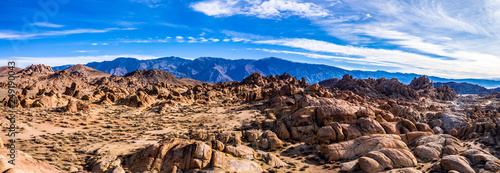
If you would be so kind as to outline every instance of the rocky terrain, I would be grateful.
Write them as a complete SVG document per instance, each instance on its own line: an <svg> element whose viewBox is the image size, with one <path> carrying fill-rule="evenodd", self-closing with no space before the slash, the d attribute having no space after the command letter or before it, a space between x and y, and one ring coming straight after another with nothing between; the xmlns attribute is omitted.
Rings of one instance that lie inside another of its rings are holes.
<svg viewBox="0 0 500 173"><path fill-rule="evenodd" d="M13 172L94 172L98 173L145 172L327 172L461 172L500 172L499 147L500 122L498 117L500 94L459 96L448 86L434 87L430 79L424 76L414 79L408 86L395 79L356 79L349 75L316 84L309 84L305 78L299 79L288 74L264 76L254 73L238 82L207 83L185 78L180 79L169 73L159 70L139 70L120 76L110 75L82 65L73 66L65 70L52 71L50 67L42 65L32 65L18 72L17 86L18 92L11 102L6 95L1 95L2 115L7 115L12 106L17 113L16 125L19 133L15 136L18 153L15 169L5 162L9 137L5 135L11 122L4 116L0 119L4 133L0 137L6 146L1 145L0 171ZM6 94L7 82L0 76L2 91Z"/></svg>

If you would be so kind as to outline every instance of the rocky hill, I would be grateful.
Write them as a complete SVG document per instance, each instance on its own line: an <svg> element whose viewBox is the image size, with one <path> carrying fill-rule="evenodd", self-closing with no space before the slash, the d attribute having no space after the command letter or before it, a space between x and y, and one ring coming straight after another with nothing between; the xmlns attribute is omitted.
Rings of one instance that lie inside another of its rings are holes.
<svg viewBox="0 0 500 173"><path fill-rule="evenodd" d="M227 81L240 81L254 72L258 72L263 75L277 75L287 73L300 78L304 77L310 83L315 83L332 78L342 78L345 74L349 74L355 78L365 79L370 78L385 78L389 79L394 78L405 84L409 84L414 78L421 76L417 74L393 73L382 71L371 71L347 70L331 66L315 64L299 63L272 57L255 60L243 59L232 60L220 58L204 57L192 60L175 57L165 57L161 58L148 60L138 60L134 58L118 58L112 61L94 62L84 65L110 74L121 76L138 69L144 70L153 69L160 69L171 73L178 78L183 77L213 83ZM466 82L476 84L487 87L496 87L500 86L500 81L476 79L449 79L427 76L435 82ZM62 70L70 66L66 66L53 67L54 70Z"/></svg>
<svg viewBox="0 0 500 173"><path fill-rule="evenodd" d="M53 71L51 67L40 64L28 66L17 73L16 83L17 89L37 90L45 88L48 90L60 91L64 91L66 87L74 83L83 88L96 88L102 86L112 86L119 87L136 88L161 82L173 85L197 85L205 82L184 78L179 79L170 73L160 70L155 69L147 70L139 70L133 71L122 76L111 75L105 72L99 71L93 68L82 65L75 65L65 69ZM4 79L0 84L1 87L7 87L7 76L0 77Z"/></svg>
<svg viewBox="0 0 500 173"><path fill-rule="evenodd" d="M8 76L8 73L10 70L8 66L4 66L0 67L0 77L4 76ZM13 70L16 72L18 72L22 70L22 68L17 67Z"/></svg>
<svg viewBox="0 0 500 173"><path fill-rule="evenodd" d="M435 87L438 87L442 85L447 85L454 89L455 90L457 94L489 94L497 92L500 92L500 88L488 89L479 85L462 82L463 83L449 82L444 83L440 82L436 82L438 83L434 83Z"/></svg>
<svg viewBox="0 0 500 173"><path fill-rule="evenodd" d="M84 77L96 78L103 77L107 77L111 76L111 75L105 72L100 71L93 68L89 67L79 64L72 66L63 70L62 73L69 73L83 78Z"/></svg>

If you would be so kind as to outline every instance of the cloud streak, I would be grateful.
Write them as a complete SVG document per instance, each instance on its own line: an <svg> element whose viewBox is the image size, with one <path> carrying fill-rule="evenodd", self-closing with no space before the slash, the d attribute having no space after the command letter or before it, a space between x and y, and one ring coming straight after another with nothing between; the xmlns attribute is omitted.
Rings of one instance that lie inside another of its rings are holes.
<svg viewBox="0 0 500 173"><path fill-rule="evenodd" d="M35 22L37 23L32 23L33 26L43 27L54 28L59 28L64 27L64 25L60 25L46 22Z"/></svg>
<svg viewBox="0 0 500 173"><path fill-rule="evenodd" d="M135 28L108 28L104 29L76 29L68 30L54 31L50 31L35 33L26 33L15 31L0 31L0 39L13 40L21 40L36 39L44 37L53 36L60 36L76 34L100 33L104 33L117 30L135 30Z"/></svg>

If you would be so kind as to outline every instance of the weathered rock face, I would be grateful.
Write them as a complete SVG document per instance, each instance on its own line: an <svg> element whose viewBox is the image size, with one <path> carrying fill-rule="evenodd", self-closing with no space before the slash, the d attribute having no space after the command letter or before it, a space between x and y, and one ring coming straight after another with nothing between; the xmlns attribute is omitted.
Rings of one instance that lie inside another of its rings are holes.
<svg viewBox="0 0 500 173"><path fill-rule="evenodd" d="M386 133L383 127L378 122L373 119L369 118L361 118L359 119L360 127L361 131L363 135L380 134L384 134Z"/></svg>
<svg viewBox="0 0 500 173"><path fill-rule="evenodd" d="M328 145L324 147L322 152L329 161L334 161L343 159L347 159L349 160L354 159L359 156L367 154L368 152L380 150L384 148L403 149L408 150L407 146L401 139L398 135L382 134L384 135L378 134L374 134L376 135L364 136L352 140Z"/></svg>
<svg viewBox="0 0 500 173"><path fill-rule="evenodd" d="M254 162L244 160L228 159L225 163L225 171L236 172L248 173L257 172L261 172L262 170L262 169L259 165Z"/></svg>
<svg viewBox="0 0 500 173"><path fill-rule="evenodd" d="M264 159L268 165L269 165L273 167L277 167L277 168L289 166L288 164L284 162L275 155L271 153L267 153L259 152L258 155L259 157Z"/></svg>
<svg viewBox="0 0 500 173"><path fill-rule="evenodd" d="M279 138L285 140L290 138L290 133L287 128L286 124L281 120L277 120L276 123L275 130L274 130Z"/></svg>
<svg viewBox="0 0 500 173"><path fill-rule="evenodd" d="M410 107L402 106L403 105L398 105L396 106L391 108L390 111L394 116L406 118L413 120L417 120L421 118L418 117L418 112L414 110Z"/></svg>
<svg viewBox="0 0 500 173"><path fill-rule="evenodd" d="M66 87L66 89L64 93L65 94L70 96L74 96L76 92L77 92L79 88L77 84L73 82L71 85L71 87Z"/></svg>
<svg viewBox="0 0 500 173"><path fill-rule="evenodd" d="M7 101L3 104L6 106L12 108L16 108L20 106L22 102L20 100L18 96L13 96L15 97L8 97ZM26 106L26 103L25 104Z"/></svg>
<svg viewBox="0 0 500 173"><path fill-rule="evenodd" d="M490 134L498 134L498 131L499 127L495 122L494 124L494 120L484 120L482 121L476 121L471 123L469 122L464 126L460 127L462 128L456 128L460 130L458 130L456 136L465 139L470 139L474 138L478 136L487 136ZM492 144L496 144L492 142L487 142L487 144L494 145Z"/></svg>
<svg viewBox="0 0 500 173"><path fill-rule="evenodd" d="M243 135L242 132L238 131L225 131L218 135L218 140L224 143L225 144L236 144L234 145L240 144L242 143L241 139Z"/></svg>
<svg viewBox="0 0 500 173"><path fill-rule="evenodd" d="M493 172L499 172L500 170L500 159L499 159L488 152L481 149L469 149L459 154L467 158L470 162L470 164L476 166L474 167L479 167L483 165L485 170Z"/></svg>
<svg viewBox="0 0 500 173"><path fill-rule="evenodd" d="M416 77L410 82L409 87L415 90L430 90L434 89L434 86L432 82L429 78L424 75L417 78Z"/></svg>
<svg viewBox="0 0 500 173"><path fill-rule="evenodd" d="M465 157L457 155L447 155L442 158L441 163L442 168L446 170L453 170L457 171L461 173L475 173L475 172L471 167L469 162Z"/></svg>
<svg viewBox="0 0 500 173"><path fill-rule="evenodd" d="M241 160L230 156L220 151L214 150L208 145L202 142L191 140L187 140L174 138L160 143L160 144L151 145L143 150L133 155L127 162L128 163L126 167L132 172L153 171L163 172L164 171L184 171L200 169L211 170L218 167L224 171L237 172L261 172L262 168L257 163L250 161L257 157L256 152L251 148L239 145L235 146L227 146L225 150L228 154L247 159L248 160ZM266 156L270 158L269 162L274 162L279 165L278 161L273 156Z"/></svg>
<svg viewBox="0 0 500 173"><path fill-rule="evenodd" d="M417 160L414 156L409 150L405 149L397 149L385 148L378 151L373 151L360 158L359 159L358 163L360 167L363 171L370 172L377 172L386 169L398 168L403 167L412 167L417 165Z"/></svg>
<svg viewBox="0 0 500 173"><path fill-rule="evenodd" d="M211 147L204 143L200 142L177 139L172 139L168 141L165 141L161 144L150 145L149 147L138 153L134 155L130 158L128 168L133 172L139 171L154 170L160 171L165 170L169 167L175 166L181 170L200 169L207 167L209 165L212 155L212 151Z"/></svg>
<svg viewBox="0 0 500 173"><path fill-rule="evenodd" d="M442 100L451 100L455 99L457 95L454 90L447 85L442 85L437 88L436 89L436 98Z"/></svg>
<svg viewBox="0 0 500 173"><path fill-rule="evenodd" d="M66 171L63 171L53 166L43 162L41 162L33 158L29 155L21 151L16 151L16 162L15 168L9 163L7 162L11 159L10 158L6 158L7 154L10 154L10 149L0 148L0 172L7 172L24 173L22 172L29 173L43 173L48 172L59 173L63 173Z"/></svg>
<svg viewBox="0 0 500 173"><path fill-rule="evenodd" d="M226 146L225 150L223 151L234 156L249 160L252 160L256 158L256 153L252 148L242 145L229 145L231 146Z"/></svg>
<svg viewBox="0 0 500 173"><path fill-rule="evenodd" d="M317 137L319 142L319 143L330 144L331 141L335 141L337 137L335 130L330 126L322 126L318 131Z"/></svg>
<svg viewBox="0 0 500 173"><path fill-rule="evenodd" d="M44 95L39 99L34 101L31 107L42 107L53 108L61 106L63 106L63 102L56 97L55 95L51 96Z"/></svg>
<svg viewBox="0 0 500 173"><path fill-rule="evenodd" d="M74 112L78 111L78 108L77 101L76 101L72 99L70 99L68 103L64 109L64 111L69 112Z"/></svg>
<svg viewBox="0 0 500 173"><path fill-rule="evenodd" d="M256 140L253 142L260 148L266 150L270 150L274 151L283 147L283 143L273 131L267 130Z"/></svg>
<svg viewBox="0 0 500 173"><path fill-rule="evenodd" d="M356 107L345 104L347 103L342 103L340 104L334 104L326 106L327 105L320 107L316 110L316 115L318 120L318 124L321 125L327 125L331 122L348 123L356 122L354 121L358 118L356 113L357 111Z"/></svg>
<svg viewBox="0 0 500 173"><path fill-rule="evenodd" d="M124 171L121 165L121 160L119 159L115 156L102 156L100 157L94 158L92 159L90 164L91 170L91 172L97 173L101 173L110 172L110 173L115 172L124 172Z"/></svg>
<svg viewBox="0 0 500 173"><path fill-rule="evenodd" d="M440 127L446 132L452 134L450 133L454 130L458 131L461 128L467 125L467 120L464 114L454 114L447 112L448 113L444 113L442 117L439 120L442 122L438 124L442 124Z"/></svg>
<svg viewBox="0 0 500 173"><path fill-rule="evenodd" d="M125 105L132 107L146 107L154 103L155 101L155 99L149 95L142 91L140 91L135 95L133 95L129 97L129 98L125 100Z"/></svg>
<svg viewBox="0 0 500 173"><path fill-rule="evenodd" d="M463 144L456 138L450 135L446 134L441 134L437 135L425 136L416 140L415 143L416 148L414 150L415 155L419 158L425 161L430 161L434 159L439 159L443 155L450 155L457 154L463 150Z"/></svg>

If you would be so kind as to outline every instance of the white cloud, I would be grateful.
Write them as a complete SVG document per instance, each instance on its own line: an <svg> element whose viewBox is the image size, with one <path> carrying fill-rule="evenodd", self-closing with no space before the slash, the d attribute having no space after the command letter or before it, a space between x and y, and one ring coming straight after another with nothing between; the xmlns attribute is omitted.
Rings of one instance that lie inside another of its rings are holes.
<svg viewBox="0 0 500 173"><path fill-rule="evenodd" d="M186 37L189 39L188 43L194 43L198 42L196 39L196 38L189 36L191 37Z"/></svg>
<svg viewBox="0 0 500 173"><path fill-rule="evenodd" d="M203 37L198 38L200 39L200 42L207 42L208 40Z"/></svg>
<svg viewBox="0 0 500 173"><path fill-rule="evenodd" d="M60 25L46 22L35 22L37 23L32 23L33 26L43 27L54 28L59 28L64 27L64 25Z"/></svg>
<svg viewBox="0 0 500 173"><path fill-rule="evenodd" d="M230 39L234 42L243 42L241 41L246 42L250 42L251 40L250 39L240 38L232 38Z"/></svg>
<svg viewBox="0 0 500 173"><path fill-rule="evenodd" d="M133 30L136 28L108 28L104 29L75 29L71 30L53 31L49 31L37 33L26 33L15 31L0 31L0 39L16 40L20 40L33 39L49 36L58 36L75 34L92 33L105 33L110 31L119 30Z"/></svg>
<svg viewBox="0 0 500 173"><path fill-rule="evenodd" d="M99 44L97 43L92 43L91 45L95 46Z"/></svg>
<svg viewBox="0 0 500 173"><path fill-rule="evenodd" d="M219 42L221 40L219 39L210 38L209 40L213 42Z"/></svg>
<svg viewBox="0 0 500 173"><path fill-rule="evenodd" d="M278 45L303 49L315 52L332 53L344 56L362 57L350 61L350 63L364 64L367 62L377 65L383 65L389 67L397 67L399 72L415 73L454 78L496 78L500 77L500 69L498 69L497 64L500 64L500 58L495 56L483 54L477 54L465 52L457 52L452 55L460 55L451 60L447 60L418 54L405 52L398 50L377 49L339 45L322 41L307 39L281 39L277 40L256 41L253 43L262 44ZM469 58L474 55L479 57Z"/></svg>
<svg viewBox="0 0 500 173"><path fill-rule="evenodd" d="M223 42L227 42L231 41L231 39L223 39Z"/></svg>
<svg viewBox="0 0 500 173"><path fill-rule="evenodd" d="M176 39L175 40L180 43L187 42L183 39L185 38L181 36L176 36Z"/></svg>
<svg viewBox="0 0 500 173"><path fill-rule="evenodd" d="M103 43L100 45L108 45L108 43Z"/></svg>
<svg viewBox="0 0 500 173"><path fill-rule="evenodd" d="M191 4L191 8L192 8L197 11L204 13L207 15L212 16L229 16L233 15L237 13L237 9L233 8L232 6L236 5L238 1L228 1L216 0L212 0L210 1L203 1Z"/></svg>
<svg viewBox="0 0 500 173"><path fill-rule="evenodd" d="M371 14L367 13L363 19L364 20L368 19L373 17Z"/></svg>
<svg viewBox="0 0 500 173"><path fill-rule="evenodd" d="M310 2L301 2L297 0L263 0L265 1L258 0L254 1L246 0L206 0L200 2L192 3L191 6L195 11L198 11L210 16L222 17L236 15L240 15L255 16L261 18L273 18L278 17L299 16L304 18L319 17L324 17L329 15L327 10L326 10L320 6Z"/></svg>

